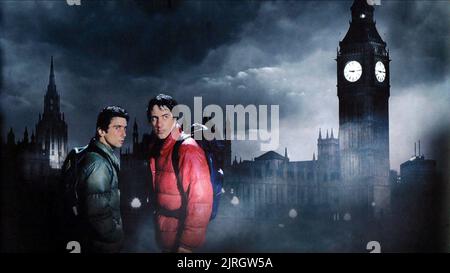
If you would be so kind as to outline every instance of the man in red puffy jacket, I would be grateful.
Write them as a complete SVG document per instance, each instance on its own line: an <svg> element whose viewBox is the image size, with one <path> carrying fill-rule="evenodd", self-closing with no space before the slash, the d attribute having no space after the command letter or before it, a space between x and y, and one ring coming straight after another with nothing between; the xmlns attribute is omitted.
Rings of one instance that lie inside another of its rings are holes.
<svg viewBox="0 0 450 273"><path fill-rule="evenodd" d="M156 235L158 243L164 252L191 252L204 242L207 228L212 210L213 195L208 164L204 152L194 139L186 136L181 129L171 111L178 104L173 98L167 95L161 94L149 100L147 115L152 127L152 140L150 146L150 168L152 176L153 202L156 208L155 213ZM176 143L179 139L184 139L179 147L178 158L178 172L175 171L172 161L172 152ZM178 188L181 184L183 189Z"/></svg>

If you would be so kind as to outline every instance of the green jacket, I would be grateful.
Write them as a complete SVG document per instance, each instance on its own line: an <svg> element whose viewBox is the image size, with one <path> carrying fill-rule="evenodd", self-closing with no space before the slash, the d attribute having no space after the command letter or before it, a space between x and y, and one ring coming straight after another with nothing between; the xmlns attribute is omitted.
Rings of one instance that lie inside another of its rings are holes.
<svg viewBox="0 0 450 273"><path fill-rule="evenodd" d="M84 220L87 226L86 236L87 244L85 251L94 252L118 252L122 246L123 238L123 234L122 221L120 211L120 192L118 186L118 172L120 168L120 164L118 159L111 148L94 139L90 142L89 146L94 145L93 149L89 149L87 154L83 159L80 165L79 195L80 201L80 215ZM103 155L95 151L97 149L101 150Z"/></svg>

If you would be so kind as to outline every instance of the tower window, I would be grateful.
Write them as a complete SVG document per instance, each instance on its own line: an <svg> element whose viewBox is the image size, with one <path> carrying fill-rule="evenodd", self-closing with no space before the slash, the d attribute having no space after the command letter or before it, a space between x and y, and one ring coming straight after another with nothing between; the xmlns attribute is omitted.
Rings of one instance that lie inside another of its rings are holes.
<svg viewBox="0 0 450 273"><path fill-rule="evenodd" d="M363 12L360 16L361 19L364 19L366 16Z"/></svg>

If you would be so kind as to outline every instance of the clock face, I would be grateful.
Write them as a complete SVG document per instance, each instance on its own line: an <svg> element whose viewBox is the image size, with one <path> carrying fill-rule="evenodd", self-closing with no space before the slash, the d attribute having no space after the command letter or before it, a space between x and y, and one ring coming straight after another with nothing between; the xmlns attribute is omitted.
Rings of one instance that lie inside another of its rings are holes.
<svg viewBox="0 0 450 273"><path fill-rule="evenodd" d="M344 78L350 82L355 82L361 77L362 73L362 67L360 63L356 61L351 61L347 63L344 68Z"/></svg>
<svg viewBox="0 0 450 273"><path fill-rule="evenodd" d="M376 78L379 82L383 82L385 80L386 74L386 70L384 64L380 61L378 61L375 66L375 74Z"/></svg>

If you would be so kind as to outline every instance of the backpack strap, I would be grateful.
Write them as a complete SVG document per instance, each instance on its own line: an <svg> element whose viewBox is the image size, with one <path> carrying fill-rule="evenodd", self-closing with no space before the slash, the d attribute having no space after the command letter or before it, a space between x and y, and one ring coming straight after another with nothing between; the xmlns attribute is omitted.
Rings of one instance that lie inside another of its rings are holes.
<svg viewBox="0 0 450 273"><path fill-rule="evenodd" d="M185 191L184 191L181 179L179 177L179 150L180 146L185 139L178 139L175 143L172 152L172 165L176 178L177 188L180 194L181 198L181 208L174 210L169 210L161 206L157 206L157 212L158 214L179 219L181 219L185 213L186 208L187 204L187 196Z"/></svg>
<svg viewBox="0 0 450 273"><path fill-rule="evenodd" d="M181 237L184 227L187 210L188 201L187 198L187 192L184 191L183 186L181 179L179 175L179 151L181 144L187 139L191 137L188 135L181 135L174 145L172 152L172 164L175 174L177 182L177 187L180 193L181 199L181 206L178 212L178 226L175 243L172 252L176 252L180 244Z"/></svg>
<svg viewBox="0 0 450 273"><path fill-rule="evenodd" d="M175 243L171 251L176 252L180 244L180 241L184 227L186 215L187 214L188 196L189 188L187 192L184 190L182 181L179 175L179 151L181 144L187 139L191 137L186 134L182 134L179 138L175 143L171 154L172 158L172 166L176 177L177 187L180 194L181 200L181 208L174 210L169 210L159 206L157 207L156 212L157 214L162 215L169 217L178 218L178 226L176 236Z"/></svg>
<svg viewBox="0 0 450 273"><path fill-rule="evenodd" d="M73 148L66 158L66 159L63 165L62 172L62 179L63 183L61 183L61 187L60 191L66 193L66 191L72 192L68 197L64 193L61 198L69 198L71 210L74 216L78 216L79 212L78 210L79 196L78 194L79 174L78 166L85 156L87 152L88 145L87 145L83 147L77 147ZM72 168L71 172L74 177L73 182L68 185L66 178L68 175L68 171Z"/></svg>

